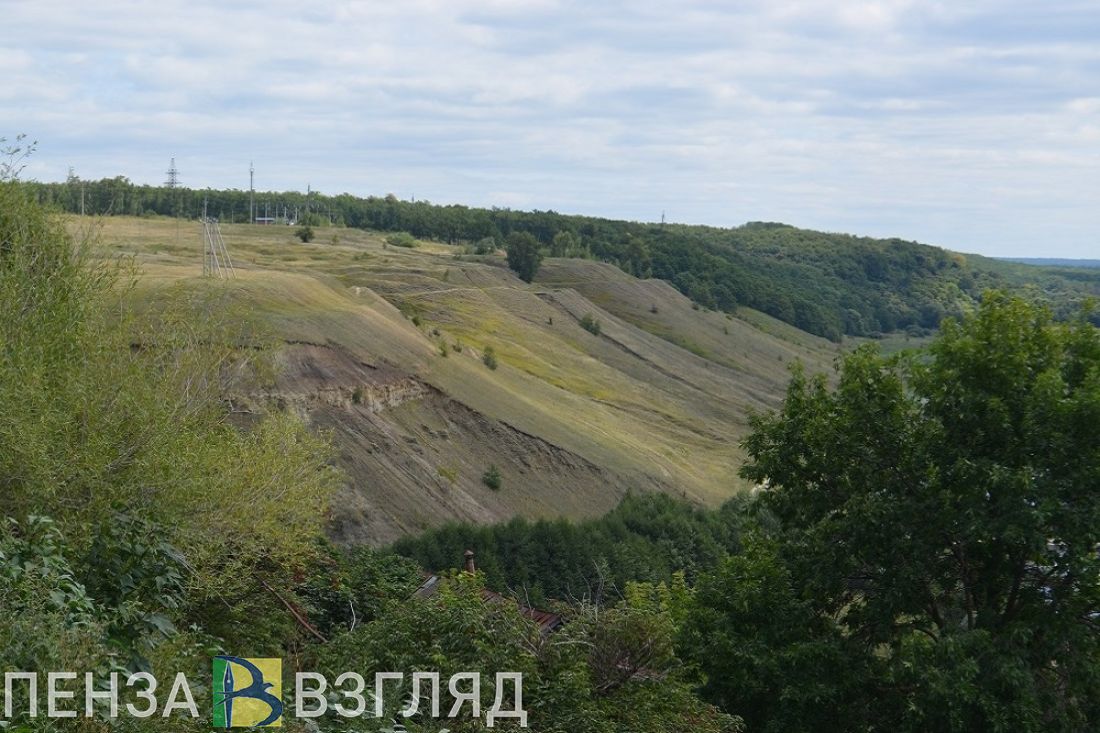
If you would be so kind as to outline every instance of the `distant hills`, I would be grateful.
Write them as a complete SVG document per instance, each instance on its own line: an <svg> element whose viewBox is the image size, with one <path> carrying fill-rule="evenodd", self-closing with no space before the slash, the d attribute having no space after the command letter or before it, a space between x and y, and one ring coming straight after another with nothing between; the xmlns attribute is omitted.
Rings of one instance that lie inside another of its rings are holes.
<svg viewBox="0 0 1100 733"><path fill-rule="evenodd" d="M972 309L984 290L994 288L1023 291L1051 306L1061 317L1075 312L1084 298L1100 295L1100 270L1043 267L958 253L902 239L878 239L800 229L780 223L756 222L733 228L632 222L538 211L475 208L383 197L264 192L255 194L256 213L277 222L284 216L316 225L337 225L373 231L399 232L452 245L484 243L483 250L499 247L512 232L527 232L538 238L550 256L603 260L636 277L664 279L701 307L732 313L743 304L808 332L838 342L845 336L875 336L898 331L914 336L927 335L945 316L958 316ZM205 210L225 223L249 220L250 192L138 186L120 176L113 179L28 184L42 201L75 213L146 216L155 215L197 217Z"/></svg>
<svg viewBox="0 0 1100 733"><path fill-rule="evenodd" d="M1004 261L1030 265L1058 267L1083 268L1100 268L1100 260L1096 259L1078 259L1056 258L1021 258L1003 257L998 259Z"/></svg>

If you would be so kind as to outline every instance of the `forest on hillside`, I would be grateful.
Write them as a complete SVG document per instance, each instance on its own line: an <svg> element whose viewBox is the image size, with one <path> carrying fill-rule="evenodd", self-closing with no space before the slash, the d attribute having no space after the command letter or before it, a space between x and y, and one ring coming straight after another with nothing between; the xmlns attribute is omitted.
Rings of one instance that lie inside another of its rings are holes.
<svg viewBox="0 0 1100 733"><path fill-rule="evenodd" d="M262 192L254 195L255 215L318 226L329 224L406 234L456 245L482 242L481 252L501 245L515 232L533 235L549 256L586 257L609 262L635 276L665 279L702 307L732 312L740 305L757 309L808 332L837 341L846 336L870 336L899 331L921 336L938 327L944 317L958 317L972 311L985 289L1011 289L1052 308L1063 319L1076 312L1084 299L1100 295L1100 270L1025 266L898 239L877 239L805 230L783 224L756 222L730 228L675 224L662 225L561 214L553 211L520 211L400 200L394 197ZM39 202L76 214L199 217L203 211L225 222L247 222L251 199L248 191L175 188L135 185L123 176L110 179L25 184Z"/></svg>

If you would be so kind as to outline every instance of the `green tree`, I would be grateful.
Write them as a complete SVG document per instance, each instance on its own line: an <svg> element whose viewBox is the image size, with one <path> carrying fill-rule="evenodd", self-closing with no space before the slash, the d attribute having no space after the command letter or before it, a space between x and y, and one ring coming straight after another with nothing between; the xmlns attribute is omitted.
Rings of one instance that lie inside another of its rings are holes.
<svg viewBox="0 0 1100 733"><path fill-rule="evenodd" d="M760 503L780 524L769 553L735 560L702 591L694 623L695 656L707 673L710 695L768 730L995 731L1094 731L1100 724L1100 497L1100 446L1091 427L1100 421L1100 333L1084 319L1056 325L1047 309L989 292L977 314L961 323L948 321L925 357L881 358L872 347L863 347L844 359L835 389L822 376L808 377L797 370L781 411L754 419L743 476L767 487ZM731 670L731 665L765 671L754 685ZM811 692L825 716L808 704L793 720L790 714Z"/></svg>
<svg viewBox="0 0 1100 733"><path fill-rule="evenodd" d="M556 257L564 257L576 251L579 246L579 240L575 234L568 230L562 230L554 235L550 249L551 256Z"/></svg>
<svg viewBox="0 0 1100 733"><path fill-rule="evenodd" d="M507 260L510 268L523 280L528 283L532 281L541 263L542 257L537 239L532 235L526 232L513 232L507 238Z"/></svg>
<svg viewBox="0 0 1100 733"><path fill-rule="evenodd" d="M268 379L270 342L231 306L221 285L142 299L139 309L129 270L92 254L91 243L74 241L62 221L33 202L22 184L0 181L0 312L16 316L0 319L0 511L24 523L34 516L49 516L67 543L67 558L98 605L128 614L126 619L110 619L108 630L116 640L136 639L135 624L167 627L165 618L182 628L199 624L231 641L253 632L267 636L256 645L269 645L281 622L233 625L233 614L268 613L279 606L270 595L311 562L329 494L335 486L327 442L309 433L299 418L287 413L270 414L245 431L233 425L225 406L232 391ZM187 600L178 598L178 567L186 567Z"/></svg>

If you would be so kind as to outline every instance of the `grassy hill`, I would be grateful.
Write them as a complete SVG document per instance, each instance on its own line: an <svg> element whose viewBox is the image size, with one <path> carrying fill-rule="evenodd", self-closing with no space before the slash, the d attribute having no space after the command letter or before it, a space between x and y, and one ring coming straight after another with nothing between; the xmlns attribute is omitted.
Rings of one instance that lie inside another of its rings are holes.
<svg viewBox="0 0 1100 733"><path fill-rule="evenodd" d="M787 365L797 357L814 370L829 369L838 346L747 309L737 316L701 309L662 280L639 280L606 263L576 259L549 259L531 286L513 276L500 254L472 257L451 246L421 241L414 249L388 246L382 236L355 229L323 228L314 243L302 244L288 227L222 225L238 277L219 286L282 341L281 372L273 386L234 397L241 415L275 409L299 410L317 427L332 431L348 481L334 508L331 526L337 537L380 544L449 520L488 521L511 517L592 516L611 509L628 491L662 491L714 506L744 487L736 475L749 412L776 405L787 381ZM198 288L210 285L200 277L201 232L198 223L159 218L107 217L93 221L103 255L132 255L142 273L137 296L150 299L174 287ZM481 478L491 464L504 478L499 492L486 487ZM598 336L580 325L586 315L600 323ZM490 370L481 357L491 346L499 367ZM72 227L91 227L93 220L75 217Z"/></svg>
<svg viewBox="0 0 1100 733"><path fill-rule="evenodd" d="M779 223L753 222L731 228L675 224L662 225L561 214L557 212L475 208L385 197L267 192L259 196L277 211L297 212L316 225L332 223L376 231L408 233L420 238L474 248L478 242L500 245L513 233L529 233L552 254L605 261L634 276L660 278L700 305L732 313L745 305L807 332L838 342L845 336L872 337L903 331L916 338L930 333L944 316L958 316L973 310L982 293L989 288L1013 289L1052 306L1062 317L1075 311L1084 298L1100 295L1100 272L1095 268L1038 267L957 252L897 238L881 239L807 230ZM177 189L134 185L123 177L71 184L28 183L39 200L72 212L82 209L103 214L174 215L195 218L205 209L222 221L248 221L248 192Z"/></svg>

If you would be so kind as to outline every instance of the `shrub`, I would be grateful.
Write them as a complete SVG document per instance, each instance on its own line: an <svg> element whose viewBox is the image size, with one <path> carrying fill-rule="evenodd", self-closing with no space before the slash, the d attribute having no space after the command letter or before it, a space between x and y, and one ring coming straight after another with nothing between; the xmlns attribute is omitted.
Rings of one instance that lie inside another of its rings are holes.
<svg viewBox="0 0 1100 733"><path fill-rule="evenodd" d="M599 336L602 330L601 324L599 320L589 313L584 315L580 320L581 327L594 335Z"/></svg>
<svg viewBox="0 0 1100 733"><path fill-rule="evenodd" d="M312 227L308 225L297 228L295 235L304 243L308 243L312 241L315 235Z"/></svg>
<svg viewBox="0 0 1100 733"><path fill-rule="evenodd" d="M502 482L502 477L498 468L492 463L486 470L482 476L482 481L490 490L497 491L501 488Z"/></svg>
<svg viewBox="0 0 1100 733"><path fill-rule="evenodd" d="M498 364L495 354L495 351L492 346L486 346L483 352L482 359L483 363L492 370L497 370Z"/></svg>
<svg viewBox="0 0 1100 733"><path fill-rule="evenodd" d="M410 234L406 232L398 232L387 236L386 241L387 244L397 247L408 248L415 248L417 245L417 240Z"/></svg>

